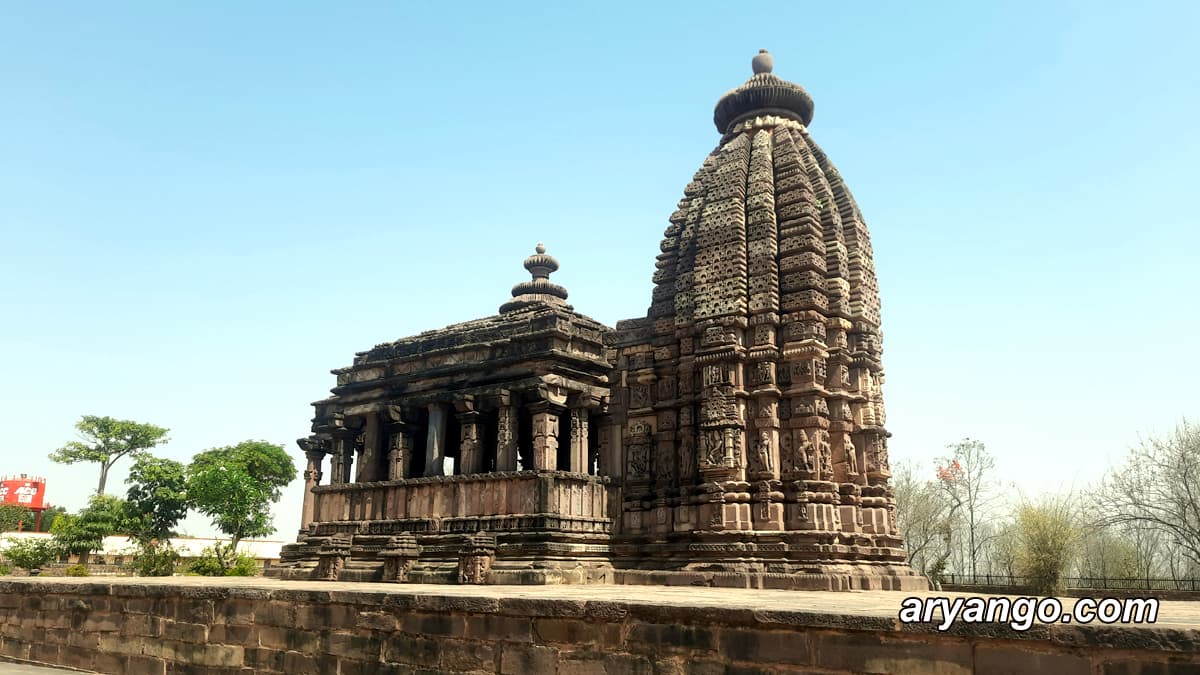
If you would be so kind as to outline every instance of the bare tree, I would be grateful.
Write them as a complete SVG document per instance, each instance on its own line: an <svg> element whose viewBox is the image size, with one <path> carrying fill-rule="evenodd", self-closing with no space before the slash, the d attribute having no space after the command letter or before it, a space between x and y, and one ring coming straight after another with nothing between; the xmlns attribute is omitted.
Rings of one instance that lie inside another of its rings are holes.
<svg viewBox="0 0 1200 675"><path fill-rule="evenodd" d="M897 506L897 521L903 535L911 564L923 573L927 574L932 563L941 557L945 549L944 534L949 514L949 509L945 493L932 481L921 476L911 462L898 462L893 467L892 486L895 493Z"/></svg>
<svg viewBox="0 0 1200 675"><path fill-rule="evenodd" d="M1184 420L1166 438L1150 438L1131 449L1124 465L1110 472L1104 480L1096 497L1106 510L1102 522L1155 530L1163 533L1177 551L1195 566L1200 566L1200 428Z"/></svg>
<svg viewBox="0 0 1200 675"><path fill-rule="evenodd" d="M964 438L961 442L946 446L953 453L939 461L938 470L939 482L949 501L959 542L962 567L967 567L972 576L977 575L979 558L984 547L988 545L993 534L981 532L981 524L994 516L992 512L999 495L991 475L995 462L983 442ZM960 549L964 539L966 544L966 550Z"/></svg>

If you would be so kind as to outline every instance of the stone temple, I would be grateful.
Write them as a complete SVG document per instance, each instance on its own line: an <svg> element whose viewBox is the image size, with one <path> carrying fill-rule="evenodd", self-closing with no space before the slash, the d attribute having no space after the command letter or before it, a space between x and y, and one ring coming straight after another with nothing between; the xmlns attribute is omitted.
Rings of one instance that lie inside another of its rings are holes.
<svg viewBox="0 0 1200 675"><path fill-rule="evenodd" d="M772 74L772 58L764 50L752 60L753 77L719 99L713 116L721 140L686 187L661 241L648 314L607 327L572 309L565 289L549 280L559 264L540 243L524 264L532 278L517 284L497 315L375 346L338 371L332 396L316 403L311 436L298 442L308 456L302 530L273 573L288 578L464 583L633 583L805 589L925 589L928 583L907 566L890 491L881 358L880 305L867 226L844 180L809 135L814 103L805 89Z"/></svg>

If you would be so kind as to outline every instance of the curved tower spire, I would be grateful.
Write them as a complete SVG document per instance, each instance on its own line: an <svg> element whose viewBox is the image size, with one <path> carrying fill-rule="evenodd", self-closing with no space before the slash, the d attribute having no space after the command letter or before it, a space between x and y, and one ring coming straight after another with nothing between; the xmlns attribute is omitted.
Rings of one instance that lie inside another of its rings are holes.
<svg viewBox="0 0 1200 675"><path fill-rule="evenodd" d="M924 587L904 563L889 479L883 404L879 297L866 222L840 174L808 134L814 108L812 97L800 86L773 75L773 57L764 50L753 58L751 78L719 99L713 115L721 140L686 187L661 241L648 316L618 324L618 366L613 382L628 385L613 394L624 452L625 504L634 523L691 537L718 531L731 543L728 553L712 552L714 569L747 569L733 553L766 537L804 555L782 555L795 572L820 549L825 568L851 572L858 586Z"/></svg>

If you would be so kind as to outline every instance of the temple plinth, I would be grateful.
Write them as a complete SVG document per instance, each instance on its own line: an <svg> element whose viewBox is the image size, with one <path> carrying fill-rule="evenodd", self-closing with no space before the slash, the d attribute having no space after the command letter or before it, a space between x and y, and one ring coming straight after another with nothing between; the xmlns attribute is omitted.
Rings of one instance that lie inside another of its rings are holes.
<svg viewBox="0 0 1200 675"><path fill-rule="evenodd" d="M559 265L540 242L524 264L532 279L516 284L497 315L377 346L340 371L332 397L317 403L312 436L300 442L310 462L301 539L286 550L280 575L298 577L315 574L320 551L351 537L350 556L336 574L343 579L382 579L387 541L408 537L404 580L475 583L623 582L813 589L925 589L928 584L908 567L896 526L884 424L879 297L867 225L841 176L809 135L814 101L803 88L773 75L773 59L763 50L752 62L753 76L719 100L713 115L721 139L686 188L664 234L653 275L655 286L647 315L609 328L573 311L565 289L549 280ZM331 483L318 485L324 455L331 455Z"/></svg>

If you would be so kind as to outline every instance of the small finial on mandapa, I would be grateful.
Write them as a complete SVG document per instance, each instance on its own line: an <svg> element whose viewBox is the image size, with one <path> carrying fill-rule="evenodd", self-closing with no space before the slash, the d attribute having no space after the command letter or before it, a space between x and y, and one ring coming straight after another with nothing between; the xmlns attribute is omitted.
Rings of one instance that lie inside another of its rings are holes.
<svg viewBox="0 0 1200 675"><path fill-rule="evenodd" d="M752 69L754 74L772 73L773 67L773 58L766 49L760 49L758 54L752 60Z"/></svg>
<svg viewBox="0 0 1200 675"><path fill-rule="evenodd" d="M536 254L543 254L546 252L546 248L542 242L538 242L535 248Z"/></svg>

